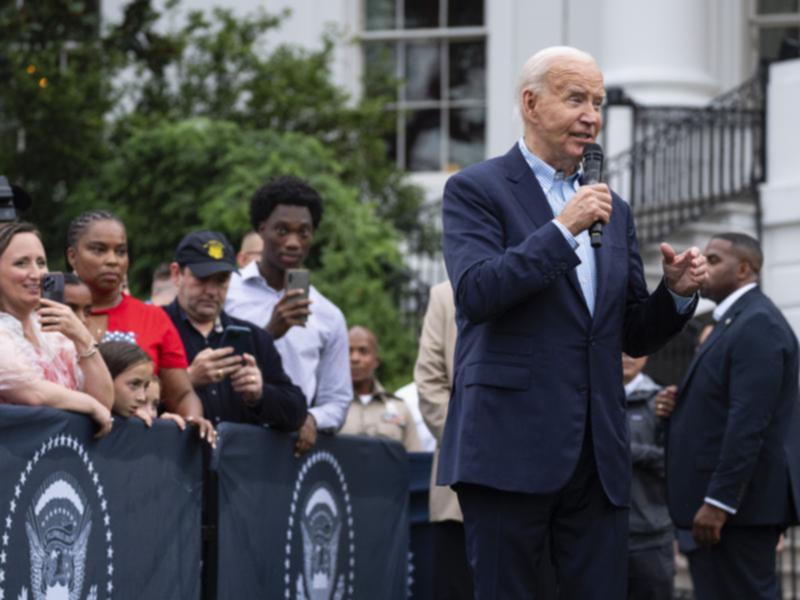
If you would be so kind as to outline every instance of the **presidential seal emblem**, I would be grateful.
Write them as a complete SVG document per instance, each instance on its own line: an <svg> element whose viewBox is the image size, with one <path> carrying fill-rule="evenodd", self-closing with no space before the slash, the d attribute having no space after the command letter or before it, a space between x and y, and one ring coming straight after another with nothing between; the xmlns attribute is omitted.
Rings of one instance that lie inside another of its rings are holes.
<svg viewBox="0 0 800 600"><path fill-rule="evenodd" d="M310 455L301 467L293 491L286 539L285 572L285 600L341 600L354 598L355 554L353 513L347 483L340 465L330 452L319 451Z"/></svg>
<svg viewBox="0 0 800 600"><path fill-rule="evenodd" d="M112 537L106 499L97 473L85 449L78 439L68 435L58 435L50 438L35 452L19 475L3 525L2 545L0 549L0 600L91 600L110 599L113 591L113 558ZM91 548L95 557L102 556L102 561L94 560L92 566L86 562Z"/></svg>

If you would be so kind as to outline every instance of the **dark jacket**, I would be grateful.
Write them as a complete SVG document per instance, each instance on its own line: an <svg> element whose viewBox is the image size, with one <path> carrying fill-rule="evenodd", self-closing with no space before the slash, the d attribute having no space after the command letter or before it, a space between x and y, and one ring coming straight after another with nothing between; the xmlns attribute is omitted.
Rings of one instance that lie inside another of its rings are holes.
<svg viewBox="0 0 800 600"><path fill-rule="evenodd" d="M800 406L798 402L798 341L779 309L757 287L744 294L727 310L696 354L679 389L676 408L669 422L667 448L668 502L673 521L680 527L689 527L706 496L735 509L726 526L787 525L797 522L797 502L800 498Z"/></svg>
<svg viewBox="0 0 800 600"><path fill-rule="evenodd" d="M630 538L629 549L640 549L655 538L672 538L672 524L667 507L664 453L664 423L655 413L655 398L661 387L644 374L643 380L637 389L627 396L627 418L630 432L631 452L633 471L629 524Z"/></svg>
<svg viewBox="0 0 800 600"><path fill-rule="evenodd" d="M654 352L678 332L690 317L693 307L679 315L672 297L664 284L648 295L630 207L619 196L613 196L613 216L604 229L603 245L595 250L597 282L594 315L589 313L575 270L580 259L553 221L553 213L536 178L516 145L506 155L471 166L450 178L445 188L443 206L445 264L455 292L458 332L453 389L441 446L438 479L440 486L463 482L530 494L547 494L562 490L577 466L589 422L598 474L608 498L615 506L629 505L631 469L625 414L625 398L621 378L621 353L638 356Z"/></svg>
<svg viewBox="0 0 800 600"><path fill-rule="evenodd" d="M269 425L277 429L295 432L305 420L307 409L305 397L300 389L293 384L282 368L282 362L271 337L266 331L249 322L233 317L221 312L217 326L205 337L195 329L179 305L177 299L164 309L175 325L184 344L189 364L205 348L215 349L221 347L223 329L229 324L250 328L256 363L262 373L263 391L261 399L252 405L246 404L241 396L233 390L229 376L217 383L199 387L195 391L202 401L205 417L216 423L223 421Z"/></svg>

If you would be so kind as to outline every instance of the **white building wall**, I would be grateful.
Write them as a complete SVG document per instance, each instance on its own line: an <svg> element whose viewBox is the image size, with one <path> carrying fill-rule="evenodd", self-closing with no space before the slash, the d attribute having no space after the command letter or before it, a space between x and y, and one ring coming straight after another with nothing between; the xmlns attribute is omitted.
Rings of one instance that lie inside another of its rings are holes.
<svg viewBox="0 0 800 600"><path fill-rule="evenodd" d="M749 0L672 0L668 2L631 0L486 0L485 11L487 30L487 157L504 153L521 133L521 123L516 112L514 92L520 67L530 55L547 46L561 44L574 45L590 52L597 58L604 71L607 85L624 86L635 100L647 104L700 104L743 81L750 73L749 43L746 28ZM332 27L343 34L346 40L354 40L361 27L363 0L228 0L223 4L241 15L261 8L273 14L289 9L290 14L281 28L268 35L268 46L286 43L318 49L323 32ZM357 43L338 46L331 69L334 80L356 97L360 89L361 57ZM624 118L615 118L610 125L608 155L621 151L629 137ZM428 190L428 197L440 196L447 173L429 173L413 177ZM184 0L170 23L174 26L189 9L211 10L220 0ZM103 9L106 19L115 20L120 15L123 0L104 0Z"/></svg>
<svg viewBox="0 0 800 600"><path fill-rule="evenodd" d="M797 141L800 137L800 122L797 118L797 108L800 104L800 59L775 64L771 67L768 94L767 121L767 178L761 189L763 220L762 240L765 256L763 279L764 290L783 311L796 333L800 335L800 246L800 174L798 167Z"/></svg>
<svg viewBox="0 0 800 600"><path fill-rule="evenodd" d="M751 70L747 26L748 0L672 0L668 2L632 0L486 0L488 97L487 157L504 152L519 135L521 125L514 113L514 90L520 67L530 55L547 46L561 44L575 45L594 54L604 71L607 85L623 85L638 102L662 104L700 104L743 81ZM318 49L323 32L332 27L343 34L346 40L354 40L362 21L363 0L184 0L166 25L175 27L185 13L193 9L211 10L214 6L225 6L240 14L251 13L261 8L270 13L291 12L282 27L268 35L268 46L286 43ZM331 69L334 80L353 94L358 94L361 69L360 54L356 43L338 48ZM125 0L103 0L104 18L110 21L119 20Z"/></svg>

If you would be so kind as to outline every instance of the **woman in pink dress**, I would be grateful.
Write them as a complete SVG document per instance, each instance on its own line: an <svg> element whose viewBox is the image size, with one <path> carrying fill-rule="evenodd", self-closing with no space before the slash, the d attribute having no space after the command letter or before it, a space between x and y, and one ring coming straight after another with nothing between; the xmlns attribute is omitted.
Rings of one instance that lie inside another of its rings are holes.
<svg viewBox="0 0 800 600"><path fill-rule="evenodd" d="M41 297L41 277L47 270L45 251L35 227L29 223L16 222L0 225L0 402L5 403L48 406L88 414L99 426L98 437L107 434L112 426L111 407L113 400L113 383L93 337L68 306Z"/></svg>

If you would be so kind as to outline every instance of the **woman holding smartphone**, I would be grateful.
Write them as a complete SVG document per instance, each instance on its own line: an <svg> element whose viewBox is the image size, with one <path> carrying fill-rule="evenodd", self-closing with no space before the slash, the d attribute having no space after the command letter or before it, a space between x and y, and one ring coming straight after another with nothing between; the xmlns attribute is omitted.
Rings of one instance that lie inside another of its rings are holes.
<svg viewBox="0 0 800 600"><path fill-rule="evenodd" d="M160 380L164 404L167 410L184 416L187 422L198 426L201 438L216 445L216 433L211 423L203 418L203 407L190 382L187 372L188 364L182 342L172 322L160 307L146 304L122 291L129 265L126 228L120 218L110 212L95 210L82 213L70 222L67 234L67 260L75 272L92 292L92 310L87 320L89 329L96 341L124 340L137 344L151 357L155 371Z"/></svg>
<svg viewBox="0 0 800 600"><path fill-rule="evenodd" d="M112 426L110 408L113 402L113 386L111 378L91 334L66 305L41 297L41 280L47 269L45 252L36 228L29 223L16 222L0 225L0 354L3 358L0 368L0 402L31 405L42 405L88 414L99 426L98 437L107 434Z"/></svg>

